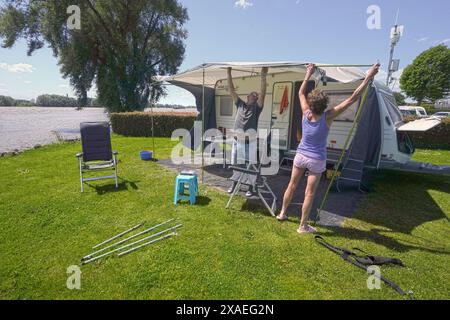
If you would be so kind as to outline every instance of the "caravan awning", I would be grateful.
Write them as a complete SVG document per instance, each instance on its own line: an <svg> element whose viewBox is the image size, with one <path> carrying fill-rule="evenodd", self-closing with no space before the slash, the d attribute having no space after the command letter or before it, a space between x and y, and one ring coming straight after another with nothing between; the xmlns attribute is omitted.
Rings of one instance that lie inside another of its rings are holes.
<svg viewBox="0 0 450 320"><path fill-rule="evenodd" d="M442 119L435 117L428 117L430 118L419 119L405 124L399 127L397 130L403 132L425 132L434 128L442 123Z"/></svg>
<svg viewBox="0 0 450 320"><path fill-rule="evenodd" d="M227 67L233 67L233 77L240 77L258 75L262 67L269 67L269 74L288 72L292 72L305 73L306 62L221 62L219 63L206 63L176 75L172 76L160 77L158 80L168 82L175 82L193 85L203 85L203 72L206 87L214 88L217 81L222 80L227 78ZM342 83L348 83L360 80L365 77L365 72L359 67L369 67L369 65L356 65L358 66L317 64L318 67L326 71L327 77Z"/></svg>

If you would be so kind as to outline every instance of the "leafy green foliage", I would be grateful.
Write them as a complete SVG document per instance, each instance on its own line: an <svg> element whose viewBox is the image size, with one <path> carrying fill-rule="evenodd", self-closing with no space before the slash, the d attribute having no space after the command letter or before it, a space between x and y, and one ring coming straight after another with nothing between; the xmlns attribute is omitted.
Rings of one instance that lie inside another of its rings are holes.
<svg viewBox="0 0 450 320"><path fill-rule="evenodd" d="M64 96L57 95L53 95L45 94L46 95L41 95L37 97L36 101L36 105L38 106L49 107L77 107L78 103L76 99Z"/></svg>
<svg viewBox="0 0 450 320"><path fill-rule="evenodd" d="M0 106L16 106L15 101L12 97L6 96L4 96L0 95Z"/></svg>
<svg viewBox="0 0 450 320"><path fill-rule="evenodd" d="M184 57L184 40L187 35L183 25L188 19L187 10L175 0L119 0L115 1L105 0L52 0L44 1L22 0L6 0L0 10L0 37L3 41L2 47L11 48L19 38L26 38L30 55L48 43L58 60L63 76L69 78L82 107L88 103L87 93L95 82L97 89L99 104L106 106L110 112L119 112L142 110L148 106L149 101L156 101L165 91L155 80L155 76L176 73ZM70 5L77 5L81 11L81 30L71 30L67 25L68 18L67 9Z"/></svg>
<svg viewBox="0 0 450 320"><path fill-rule="evenodd" d="M394 96L396 101L396 104L399 106L405 105L406 103L405 99L407 98L401 93L399 92L394 92Z"/></svg>
<svg viewBox="0 0 450 320"><path fill-rule="evenodd" d="M133 112L131 113L112 113L110 116L111 125L114 132L125 136L142 137L152 137L152 117L150 112ZM173 131L182 128L189 130L192 128L196 119L196 115L191 113L159 113L155 112L153 118L154 135L158 137L171 137Z"/></svg>
<svg viewBox="0 0 450 320"><path fill-rule="evenodd" d="M32 101L20 99L15 99L11 97L7 96L0 95L0 106L33 106L34 104Z"/></svg>
<svg viewBox="0 0 450 320"><path fill-rule="evenodd" d="M450 150L450 139L448 138L450 135L450 118L443 118L441 124L432 129L425 132L409 132L408 134L417 148L433 149ZM409 117L405 119L407 122L417 120L417 117Z"/></svg>
<svg viewBox="0 0 450 320"><path fill-rule="evenodd" d="M420 103L425 100L435 101L436 100L444 97L450 91L450 49L444 45L440 45L429 49L420 54L413 62L412 64L406 67L400 79L400 87L408 96L414 98Z"/></svg>

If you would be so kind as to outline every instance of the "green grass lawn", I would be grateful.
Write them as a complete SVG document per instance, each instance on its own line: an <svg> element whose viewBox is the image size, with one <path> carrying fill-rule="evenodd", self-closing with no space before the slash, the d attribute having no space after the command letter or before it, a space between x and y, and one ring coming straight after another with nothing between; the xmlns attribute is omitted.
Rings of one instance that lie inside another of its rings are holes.
<svg viewBox="0 0 450 320"><path fill-rule="evenodd" d="M83 195L79 191L79 177L75 153L80 151L80 143L53 145L19 155L0 159L0 298L5 299L400 299L399 295L385 285L379 290L368 290L366 284L367 276L364 271L350 265L317 244L311 236L300 236L295 232L298 222L294 220L281 224L261 211L243 211L244 199L238 199L231 210L224 209L228 196L212 188L202 187L198 206L183 204L174 207L172 202L175 173L153 162L139 161L139 150L151 149L151 139L113 136L113 145L120 153L119 174L123 180L118 192L108 181L94 182L97 188L88 187ZM407 268L383 267L383 275L409 290L413 290L418 299L448 299L450 292L449 264L450 260L450 180L444 177L404 173L380 172L373 181L374 191L367 196L352 219L346 221L344 228L318 228L330 242L352 248L356 247L376 254L397 257L405 262ZM183 225L179 235L121 258L111 257L82 267L81 290L66 289L67 267L77 264L93 245L142 221L151 226L170 218L178 218ZM419 151L416 160L450 164L450 151ZM173 143L168 139L157 139L157 158L168 158Z"/></svg>

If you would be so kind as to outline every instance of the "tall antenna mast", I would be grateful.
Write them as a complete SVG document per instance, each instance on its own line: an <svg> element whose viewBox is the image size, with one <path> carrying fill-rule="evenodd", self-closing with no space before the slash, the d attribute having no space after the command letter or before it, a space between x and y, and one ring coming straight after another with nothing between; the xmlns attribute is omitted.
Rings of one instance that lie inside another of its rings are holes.
<svg viewBox="0 0 450 320"><path fill-rule="evenodd" d="M394 51L395 47L398 43L404 32L404 26L402 25L399 26L398 23L399 14L399 10L398 8L395 20L395 24L391 31L390 39L391 41L390 56L388 66L388 73L386 83L387 86L389 86L392 80L392 74L397 71L398 71L399 67L400 61L399 59L393 59Z"/></svg>

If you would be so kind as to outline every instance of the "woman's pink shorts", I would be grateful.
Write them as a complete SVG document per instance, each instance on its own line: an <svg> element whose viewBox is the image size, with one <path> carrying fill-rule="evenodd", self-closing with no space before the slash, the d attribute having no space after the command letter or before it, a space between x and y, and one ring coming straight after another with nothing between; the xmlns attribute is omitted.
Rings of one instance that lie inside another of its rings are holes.
<svg viewBox="0 0 450 320"><path fill-rule="evenodd" d="M307 157L299 153L297 153L295 158L294 159L294 166L298 168L305 168L309 170L312 173L320 174L326 171L326 160L322 160L314 159Z"/></svg>

